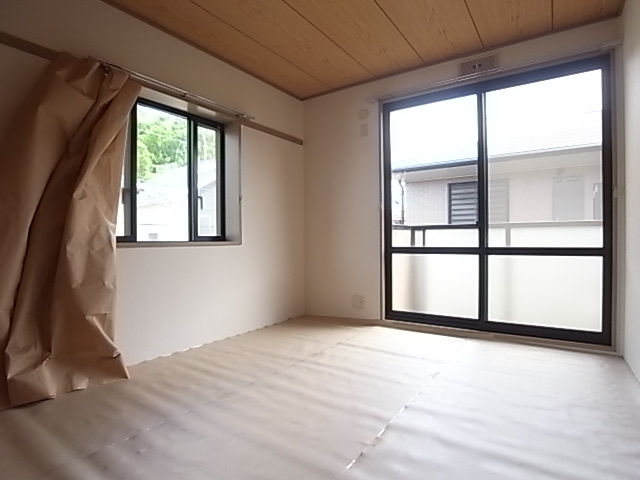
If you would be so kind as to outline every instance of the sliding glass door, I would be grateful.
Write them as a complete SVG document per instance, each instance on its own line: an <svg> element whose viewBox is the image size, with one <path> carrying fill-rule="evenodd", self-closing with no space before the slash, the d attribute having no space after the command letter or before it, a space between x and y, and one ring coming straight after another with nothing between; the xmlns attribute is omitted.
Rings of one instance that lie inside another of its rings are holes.
<svg viewBox="0 0 640 480"><path fill-rule="evenodd" d="M609 56L602 56L384 104L385 260L386 318L471 329L602 344L611 343L612 211L611 102L610 95Z"/></svg>

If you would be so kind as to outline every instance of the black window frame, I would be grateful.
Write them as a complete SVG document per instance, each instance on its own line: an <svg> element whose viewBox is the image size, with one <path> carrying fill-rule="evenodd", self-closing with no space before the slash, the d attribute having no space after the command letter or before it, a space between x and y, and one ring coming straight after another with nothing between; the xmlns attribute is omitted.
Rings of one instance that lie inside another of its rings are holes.
<svg viewBox="0 0 640 480"><path fill-rule="evenodd" d="M599 55L507 75L486 80L389 102L382 105L382 143L384 215L384 278L385 318L395 320L464 329L590 344L611 346L613 341L613 313L614 230L614 197L613 120L615 116L613 97L613 53ZM489 219L488 164L486 121L486 94L493 91L590 71L601 70L602 74L602 209L603 243L601 247L491 247L488 242ZM392 177L391 158L390 116L393 111L456 98L475 94L477 98L478 132L478 192L479 212L477 225L455 225L449 224L428 226L435 229L478 229L479 247L427 247L418 245L406 246L392 246L391 181ZM490 256L578 256L602 258L602 330L598 332L492 321L488 320L488 260ZM478 319L471 320L459 317L394 310L392 302L392 254L427 255L432 254L478 255L479 260Z"/></svg>
<svg viewBox="0 0 640 480"><path fill-rule="evenodd" d="M123 204L125 234L116 237L118 243L141 243L158 245L175 243L222 242L226 241L226 210L225 205L226 191L225 133L223 124L195 114L144 98L139 98L134 105L130 113L127 143L127 153L124 166L124 183L121 200ZM137 110L139 105L151 108L187 119L187 176L189 198L188 203L188 240L141 240L137 238L137 194L138 190L137 181L137 135L138 131L137 116ZM197 172L198 158L198 130L199 126L217 131L216 156L216 177L217 215L218 235L206 236L198 234L198 221L199 197Z"/></svg>

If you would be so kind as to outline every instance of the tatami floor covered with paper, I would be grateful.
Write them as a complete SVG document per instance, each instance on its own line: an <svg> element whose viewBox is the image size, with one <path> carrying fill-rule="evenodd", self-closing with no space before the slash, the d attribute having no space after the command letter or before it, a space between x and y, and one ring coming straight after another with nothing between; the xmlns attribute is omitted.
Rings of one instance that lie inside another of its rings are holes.
<svg viewBox="0 0 640 480"><path fill-rule="evenodd" d="M640 479L640 386L622 359L616 357L475 340L452 338L375 326L358 326L311 319L298 319L131 367L132 378L26 407L0 412L0 476L3 480L190 479L474 479L598 479Z"/></svg>

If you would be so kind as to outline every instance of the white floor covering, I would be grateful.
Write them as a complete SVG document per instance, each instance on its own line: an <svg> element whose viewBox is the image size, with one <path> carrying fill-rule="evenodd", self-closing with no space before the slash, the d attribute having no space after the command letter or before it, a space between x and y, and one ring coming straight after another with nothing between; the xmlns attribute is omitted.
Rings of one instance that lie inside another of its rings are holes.
<svg viewBox="0 0 640 480"><path fill-rule="evenodd" d="M497 480L501 479L640 480L640 386L621 358L502 343L453 338L381 327L357 326L315 319L298 319L132 367L132 379L76 393L28 407L0 412L0 480L183 479L346 479Z"/></svg>

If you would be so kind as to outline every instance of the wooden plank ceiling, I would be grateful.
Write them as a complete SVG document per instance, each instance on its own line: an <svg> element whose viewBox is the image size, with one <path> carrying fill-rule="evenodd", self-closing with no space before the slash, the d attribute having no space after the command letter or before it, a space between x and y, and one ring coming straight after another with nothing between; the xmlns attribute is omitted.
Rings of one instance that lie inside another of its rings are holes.
<svg viewBox="0 0 640 480"><path fill-rule="evenodd" d="M103 0L108 3L207 52L300 99L304 99L363 82L552 32L621 15L624 0Z"/></svg>

